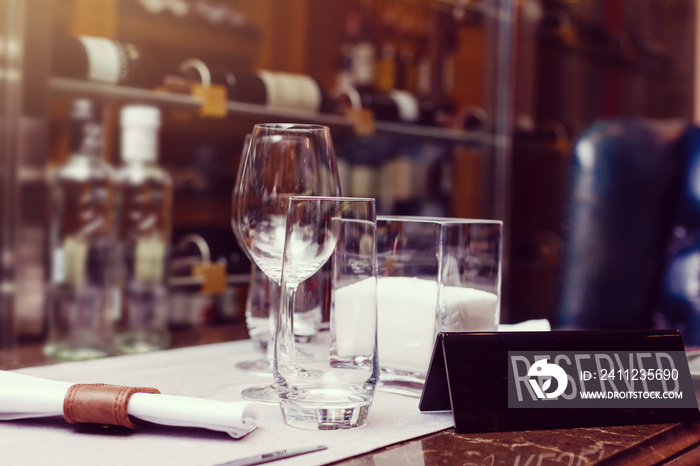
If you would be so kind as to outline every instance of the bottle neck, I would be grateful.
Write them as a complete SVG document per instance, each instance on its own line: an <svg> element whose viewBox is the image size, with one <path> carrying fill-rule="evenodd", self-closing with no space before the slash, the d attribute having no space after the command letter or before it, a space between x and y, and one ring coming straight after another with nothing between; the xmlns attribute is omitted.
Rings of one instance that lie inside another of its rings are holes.
<svg viewBox="0 0 700 466"><path fill-rule="evenodd" d="M121 146L122 160L126 163L133 163L152 164L157 161L158 147L158 132L156 127L127 126L122 129L121 138Z"/></svg>
<svg viewBox="0 0 700 466"><path fill-rule="evenodd" d="M69 159L75 161L83 161L87 162L95 160L100 160L100 161L104 160L103 154L76 151L69 154Z"/></svg>
<svg viewBox="0 0 700 466"><path fill-rule="evenodd" d="M82 156L102 157L103 149L103 130L100 121L71 121L70 138L70 142L69 153Z"/></svg>

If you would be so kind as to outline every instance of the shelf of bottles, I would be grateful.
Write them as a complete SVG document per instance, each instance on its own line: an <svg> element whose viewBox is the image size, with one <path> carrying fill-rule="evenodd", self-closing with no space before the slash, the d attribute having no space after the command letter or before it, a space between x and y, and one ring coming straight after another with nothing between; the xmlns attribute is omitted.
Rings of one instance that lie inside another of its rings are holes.
<svg viewBox="0 0 700 466"><path fill-rule="evenodd" d="M52 77L50 81L50 91L56 94L70 96L81 96L120 102L140 102L163 106L173 106L200 109L204 103L204 97L169 92L157 91L114 84L59 77ZM351 130L356 128L358 122L352 118L341 114L321 113L290 108L279 108L271 109L263 105L253 104L228 100L225 104L228 116L243 118L267 118L279 120L291 120L322 124ZM487 132L425 126L385 121L373 121L373 130L381 134L406 136L416 138L441 141L469 146L487 147L494 143L494 137Z"/></svg>
<svg viewBox="0 0 700 466"><path fill-rule="evenodd" d="M25 82L0 80L4 96L32 97L31 122L4 147L12 149L5 165L13 168L6 192L20 192L19 199L10 198L11 234L0 236L0 249L17 254L8 275L16 291L13 308L23 310L14 325L20 335L45 336L44 303L48 237L44 206L36 199L46 199L45 169L52 170L67 158L67 106L70 100L88 98L105 105L105 160L115 163L120 145L114 118L117 107L145 103L164 110L161 135L162 167L173 176L173 242L178 255L173 267L174 289L184 310L196 306L204 311L220 301L224 319L238 311L239 288L246 260L235 247L228 217L231 190L244 133L258 121L299 121L331 126L340 165L344 165L343 194L376 197L384 213L415 215L451 215L456 200L464 206L464 190L483 190L479 178L495 178L483 191L508 185L491 173L497 170L504 139L496 89L506 89L500 79L510 75L495 56L509 56L507 47L491 40L512 28L506 13L513 10L510 0L354 0L346 2L308 0L301 9L295 2L208 0L101 0L79 1L31 0L5 11L4 24L20 24L34 32L24 38L0 37L22 43ZM191 262L203 261L189 243L181 248L179 240L194 232L209 243L212 264L225 263L226 293L188 299L203 281L191 275ZM377 74L385 75L393 57L397 82L362 78L370 48ZM450 68L457 43L463 44L464 61L482 63L465 71ZM25 112L5 104L1 116L16 129ZM460 77L456 91L470 91L469 99L458 100L441 86ZM467 122L454 116L467 105L484 110ZM335 92L340 79L360 94L359 106L352 95ZM431 65L422 85L418 85L418 65L422 57ZM468 28L479 41L459 40L453 34ZM293 89L286 98L272 97L270 90ZM204 62L210 74L206 80L201 67L183 65ZM410 58L412 76L407 80L405 58ZM231 84L230 76L244 80L249 86ZM14 147L24 147L33 157L23 157ZM226 89L216 97L205 89ZM402 101L388 95L401 90ZM392 16L391 10L412 13ZM393 55L382 54L394 44ZM446 69L454 79L443 79Z"/></svg>
<svg viewBox="0 0 700 466"><path fill-rule="evenodd" d="M213 88L226 102L217 102L223 116L293 120L321 123L362 133L397 135L488 148L494 146L496 110L488 95L493 76L483 64L485 55L475 52L483 47L501 51L489 42L487 24L501 23L502 1L464 0L358 0L336 8L315 0L306 6L308 16L333 14L332 27L318 25L292 33L309 44L305 60L308 75L261 69L254 64L262 43L269 49L285 37L246 17L252 12L224 1L211 2L194 0L177 2L132 0L116 3L106 0L118 18L118 30L99 38L80 31L97 29L64 25L55 29L51 57L50 93L61 95L86 96L106 100L137 101L160 105L177 105L195 108L212 104ZM197 97L191 92L193 82L207 88ZM476 111L481 109L485 119L470 126ZM461 53L462 67L458 69L456 54ZM477 31L465 37L464 28ZM186 29L187 35L174 33Z"/></svg>
<svg viewBox="0 0 700 466"><path fill-rule="evenodd" d="M328 125L333 131L343 194L377 198L380 214L502 217L491 187L507 184L497 177L505 144L501 114L493 89L502 87L489 52L501 58L508 56L493 43L500 2L433 0L357 0L332 13L325 2L310 1L308 11L309 19L333 13L332 27L315 24L311 31L296 32L307 44L305 72L295 72L267 69L256 64L257 47L266 40L276 45L281 40L276 31L252 26L244 18L225 30L237 45L235 50L220 50L214 45L222 42L211 26L197 21L200 9L183 18L164 12L148 16L148 26L128 8L120 9L120 29L115 39L70 33L58 37L52 51L49 91L54 96L83 97L119 104L138 102L164 107L186 108L191 113L220 119L212 127L223 128L229 120L242 141L246 123L295 121ZM206 37L197 47L171 34L184 22ZM154 28L174 40L166 47L148 32ZM227 133L227 144L239 144L235 137ZM130 1L136 9L141 12L143 2ZM477 181L495 174L493 183Z"/></svg>
<svg viewBox="0 0 700 466"><path fill-rule="evenodd" d="M674 68L672 55L657 41L645 36L646 30L628 31L618 27L619 31L613 31L600 19L589 18L574 8L567 8L561 5L545 8L540 35L543 45L567 53L576 54L586 57L595 62L632 71L670 77L679 71Z"/></svg>

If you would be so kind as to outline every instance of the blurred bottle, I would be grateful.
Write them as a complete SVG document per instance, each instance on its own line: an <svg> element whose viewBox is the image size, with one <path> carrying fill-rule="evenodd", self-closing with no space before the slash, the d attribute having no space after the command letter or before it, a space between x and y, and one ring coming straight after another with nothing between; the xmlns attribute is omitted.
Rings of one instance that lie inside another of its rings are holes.
<svg viewBox="0 0 700 466"><path fill-rule="evenodd" d="M118 42L104 37L82 35L74 37L61 37L56 39L51 58L51 73L56 76L146 88L152 88L160 83L162 71L158 63L157 54L145 52L142 48L134 44Z"/></svg>
<svg viewBox="0 0 700 466"><path fill-rule="evenodd" d="M395 208L406 200L412 199L413 185L413 160L409 153L404 150L406 146L402 146L390 154L383 163L380 170L380 194L378 200L378 209L383 214L396 214Z"/></svg>
<svg viewBox="0 0 700 466"><path fill-rule="evenodd" d="M431 53L430 41L429 39L431 32L429 25L430 23L427 19L423 18L417 27L416 37L415 68L415 90L413 91L419 102L421 110L421 124L431 125L435 123L435 114L437 107L432 90L432 83L433 57Z"/></svg>
<svg viewBox="0 0 700 466"><path fill-rule="evenodd" d="M333 113L335 109L335 104L319 81L313 77L305 74L263 70L258 70L251 74L251 80L258 83L258 87L262 86L265 96L264 105L272 109L295 109L318 113ZM249 91L244 87L238 85L240 78L235 74L227 73L227 82L231 100L244 101Z"/></svg>
<svg viewBox="0 0 700 466"><path fill-rule="evenodd" d="M424 178L426 173L422 172L422 167L418 164L419 160L418 157L421 146L415 145L402 145L398 149L395 157L391 166L391 174L387 182L391 185L393 205L391 207L391 213L397 215L420 215L419 209L425 200L426 191Z"/></svg>
<svg viewBox="0 0 700 466"><path fill-rule="evenodd" d="M170 340L168 329L168 302L167 275L172 224L172 182L168 173L156 164L158 152L158 132L160 125L160 111L153 106L131 105L123 108L121 114L121 152L123 164L117 173L119 250L121 283L120 298L120 312L118 320L116 341L120 351L127 353L143 352L168 347Z"/></svg>
<svg viewBox="0 0 700 466"><path fill-rule="evenodd" d="M414 95L406 91L394 89L388 92L378 91L372 88L362 87L343 86L336 89L336 97L338 101L338 108L343 109L343 113L347 113L352 110L366 109L371 111L376 120L430 125L433 121L434 112L428 99L419 99Z"/></svg>
<svg viewBox="0 0 700 466"><path fill-rule="evenodd" d="M360 18L358 11L350 11L345 19L345 32L343 41L340 46L340 52L336 80L336 87L352 86L355 81L353 74L353 55L359 34Z"/></svg>
<svg viewBox="0 0 700 466"><path fill-rule="evenodd" d="M437 144L425 143L418 144L400 144L391 156L384 158L384 162L381 168L380 183L380 195L377 201L381 213L396 215L444 217L450 215L451 183L450 177L452 170L449 149Z"/></svg>
<svg viewBox="0 0 700 466"><path fill-rule="evenodd" d="M426 143L421 146L418 167L424 179L425 193L425 197L421 200L419 214L423 216L444 217L452 216L451 205L452 197L452 177L453 169L451 152L448 148L434 144Z"/></svg>
<svg viewBox="0 0 700 466"><path fill-rule="evenodd" d="M416 91L419 95L427 98L431 97L433 58L431 52L431 46L430 39L432 32L429 20L423 17L417 27L416 50L416 84Z"/></svg>
<svg viewBox="0 0 700 466"><path fill-rule="evenodd" d="M456 53L458 46L458 26L452 17L447 15L442 15L438 18L437 33L439 34L440 52L437 58L438 62L431 65L438 68L439 80L431 80L431 100L435 108L435 121L439 126L452 127L455 114L458 110L455 95L455 85L456 78L455 67Z"/></svg>
<svg viewBox="0 0 700 466"><path fill-rule="evenodd" d="M348 85L359 87L369 87L373 85L376 73L376 55L375 46L372 40L371 33L371 8L366 5L362 5L360 11L356 12L351 12L348 16L346 26L349 44L347 53L348 57L349 77Z"/></svg>
<svg viewBox="0 0 700 466"><path fill-rule="evenodd" d="M107 356L113 352L113 340L110 326L115 304L116 286L113 254L115 243L113 218L114 200L114 176L112 167L103 160L102 109L86 98L73 102L69 115L70 133L70 155L68 161L56 171L51 180L52 215L50 221L51 272L47 305L47 320L48 336L44 351L47 356L61 360L81 360Z"/></svg>
<svg viewBox="0 0 700 466"><path fill-rule="evenodd" d="M418 90L417 88L418 66L417 60L418 40L418 30L419 24L412 12L405 11L399 18L398 31L398 50L396 80L396 88L404 90L416 94Z"/></svg>
<svg viewBox="0 0 700 466"><path fill-rule="evenodd" d="M180 65L179 72L182 78L189 82L200 82L205 86L212 84L222 85L226 88L228 100L265 106L271 109L291 109L319 113L333 113L335 109L335 102L318 80L310 75L259 69L255 70L244 67L230 66L224 63L207 63L198 59L187 59ZM166 88L177 78L171 75L166 78Z"/></svg>
<svg viewBox="0 0 700 466"><path fill-rule="evenodd" d="M388 6L383 13L380 34L379 47L379 55L376 62L375 89L385 92L389 92L393 90L397 87L397 64L398 60L396 42L396 32L397 14L393 6Z"/></svg>
<svg viewBox="0 0 700 466"><path fill-rule="evenodd" d="M350 175L350 195L357 197L370 197L375 198L379 197L380 173L381 160L377 154L377 148L373 147L373 142L376 142L376 138L370 137L363 137L358 139L352 146L351 151L352 163Z"/></svg>

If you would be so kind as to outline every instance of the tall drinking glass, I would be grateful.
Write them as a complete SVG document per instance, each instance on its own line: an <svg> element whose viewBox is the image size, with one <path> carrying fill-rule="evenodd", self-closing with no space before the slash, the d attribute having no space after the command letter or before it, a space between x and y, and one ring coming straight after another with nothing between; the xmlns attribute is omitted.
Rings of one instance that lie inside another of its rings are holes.
<svg viewBox="0 0 700 466"><path fill-rule="evenodd" d="M287 424L305 429L330 430L360 427L366 424L379 374L377 354L377 281L375 200L363 198L293 196L290 202L287 220L282 277L283 303L277 324L273 372L283 417ZM330 329L320 332L315 340L306 342L294 337L294 305L299 285L317 272L329 259L330 282Z"/></svg>
<svg viewBox="0 0 700 466"><path fill-rule="evenodd" d="M501 257L502 221L489 220L408 216L377 216L378 298L378 341L381 358L381 389L420 397L438 332L472 332L495 331L499 322L501 293Z"/></svg>
<svg viewBox="0 0 700 466"><path fill-rule="evenodd" d="M248 148L240 169L240 175L234 192L232 206L232 223L233 229L247 255L260 270L275 283L280 285L287 213L290 197L294 195L340 196L340 185L335 154L329 128L318 125L294 124L259 124L254 127ZM263 402L276 402L274 386L248 388L241 393L245 399Z"/></svg>

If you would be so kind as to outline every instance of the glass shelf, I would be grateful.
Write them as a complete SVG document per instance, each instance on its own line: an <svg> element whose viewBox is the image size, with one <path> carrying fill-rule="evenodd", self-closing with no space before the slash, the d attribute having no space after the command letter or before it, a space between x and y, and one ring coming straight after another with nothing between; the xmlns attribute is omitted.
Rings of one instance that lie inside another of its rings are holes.
<svg viewBox="0 0 700 466"><path fill-rule="evenodd" d="M61 95L72 95L119 101L138 102L162 106L174 106L196 108L201 107L203 99L189 95L143 89L89 81L52 77L49 83L51 92ZM374 126L377 133L438 141L467 146L484 147L495 146L496 140L493 135L482 131L464 131L456 129L433 127L383 121L375 121ZM270 109L259 105L231 101L227 103L229 117L248 118L266 118L278 120L301 121L320 124L350 130L354 129L354 123L350 118L335 114L321 114L290 109Z"/></svg>

